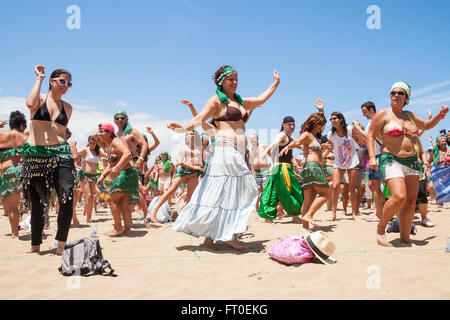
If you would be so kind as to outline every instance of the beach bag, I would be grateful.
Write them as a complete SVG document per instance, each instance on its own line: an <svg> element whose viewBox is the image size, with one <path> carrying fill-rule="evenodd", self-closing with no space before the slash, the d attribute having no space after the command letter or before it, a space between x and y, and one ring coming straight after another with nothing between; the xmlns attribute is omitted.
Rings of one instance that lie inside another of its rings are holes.
<svg viewBox="0 0 450 320"><path fill-rule="evenodd" d="M435 193L437 199L437 203L445 203L450 202L450 166L434 165L431 170L431 175Z"/></svg>
<svg viewBox="0 0 450 320"><path fill-rule="evenodd" d="M303 236L289 236L282 239L275 244L269 249L268 253L270 257L284 263L289 265L294 264L298 264L310 262L315 256L307 244Z"/></svg>
<svg viewBox="0 0 450 320"><path fill-rule="evenodd" d="M60 268L57 268L61 274L65 276L78 275L89 276L97 274L106 276L114 274L114 271L108 261L104 259L101 250L99 239L87 238L83 238L75 242L71 243L65 245L62 255L62 263Z"/></svg>
<svg viewBox="0 0 450 320"><path fill-rule="evenodd" d="M398 233L400 232L399 220L397 217L391 224L388 228L387 231L389 233L393 233L391 232ZM411 228L411 232L410 233L414 235L416 234L416 228L414 223L413 223Z"/></svg>

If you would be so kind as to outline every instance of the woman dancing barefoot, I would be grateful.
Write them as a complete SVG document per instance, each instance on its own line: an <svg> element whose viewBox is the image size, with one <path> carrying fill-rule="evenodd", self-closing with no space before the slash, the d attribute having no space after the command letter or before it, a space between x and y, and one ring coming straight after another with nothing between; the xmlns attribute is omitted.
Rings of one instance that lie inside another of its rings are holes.
<svg viewBox="0 0 450 320"><path fill-rule="evenodd" d="M195 190L190 201L182 211L173 226L175 231L181 231L196 237L202 236L206 237L204 244L210 247L214 247L214 241L223 241L239 251L248 248L242 242L237 239L237 235L246 231L248 217L254 209L257 196L257 188L256 183L245 161L246 140L245 129L245 122L248 117L248 112L263 104L270 98L277 88L280 82L278 73L274 71L274 83L258 97L242 98L236 93L238 82L237 73L232 67L223 66L215 72L214 80L217 87L216 94L208 100L200 113L196 116L183 128L187 131L191 131L213 117L213 124L217 127L216 144L205 176Z"/></svg>
<svg viewBox="0 0 450 320"><path fill-rule="evenodd" d="M322 146L317 138L321 135L325 128L326 122L325 116L321 113L314 113L302 124L300 137L287 145L280 153L280 157L287 153L290 149L303 147L306 154L306 161L300 173L302 185L304 200L301 210L303 223L303 228L311 232L309 225L318 226L313 219L315 213L327 200L329 192L329 185L324 171L322 167Z"/></svg>
<svg viewBox="0 0 450 320"><path fill-rule="evenodd" d="M409 85L403 82L397 82L392 86L390 95L392 107L378 111L373 118L369 131L367 144L371 168L378 171L374 148L375 138L381 133L383 145L379 159L379 168L391 193L391 197L384 205L381 218L377 228L377 244L384 246L393 246L386 241L385 230L388 223L395 214L399 211L400 235L400 241L410 245L410 232L414 217L415 205L419 186L420 170L417 156L414 145L420 130L429 130L438 124L448 112L448 106L443 106L438 114L427 122L410 112L402 111L408 103L411 91Z"/></svg>
<svg viewBox="0 0 450 320"><path fill-rule="evenodd" d="M27 100L26 104L30 111L30 134L26 143L24 143L23 167L21 173L22 185L25 193L31 201L31 252L39 252L42 241L42 233L44 226L44 212L48 209L50 193L52 188L56 190L60 207L58 214L58 230L55 238L58 242L56 254L61 255L68 235L73 213L74 162L71 153L70 147L66 139L66 129L72 113L72 106L60 99L72 85L70 72L62 69L54 70L50 77L50 86L48 94L44 95L40 94L41 85L45 77L45 66L35 66L35 73L37 78L34 86Z"/></svg>

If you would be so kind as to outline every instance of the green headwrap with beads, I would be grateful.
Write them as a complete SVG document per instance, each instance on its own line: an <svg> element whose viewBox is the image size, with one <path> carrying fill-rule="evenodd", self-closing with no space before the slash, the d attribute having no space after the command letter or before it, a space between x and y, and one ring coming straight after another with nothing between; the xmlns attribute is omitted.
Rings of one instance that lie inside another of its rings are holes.
<svg viewBox="0 0 450 320"><path fill-rule="evenodd" d="M222 88L222 84L226 77L232 74L237 74L236 70L232 67L228 67L223 70L222 70L221 74L217 80L216 85L217 85L216 94L218 95L219 99L222 103L227 104L229 103L229 100L225 93L223 93ZM234 93L233 97L242 105L244 104L244 100L236 93Z"/></svg>
<svg viewBox="0 0 450 320"><path fill-rule="evenodd" d="M118 110L114 116L115 119L118 115L120 115L124 116L127 120L127 122L125 126L123 131L125 136L131 133L132 129L132 127L129 121L129 120L128 116L126 112L122 110Z"/></svg>

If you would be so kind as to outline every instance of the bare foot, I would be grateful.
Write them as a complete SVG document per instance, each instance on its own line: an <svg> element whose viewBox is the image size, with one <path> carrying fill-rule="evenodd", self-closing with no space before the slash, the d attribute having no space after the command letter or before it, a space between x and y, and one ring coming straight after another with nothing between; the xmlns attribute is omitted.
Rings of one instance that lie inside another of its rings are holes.
<svg viewBox="0 0 450 320"><path fill-rule="evenodd" d="M74 223L73 221L72 227L76 228L80 226L80 225L79 221L75 221Z"/></svg>
<svg viewBox="0 0 450 320"><path fill-rule="evenodd" d="M332 216L330 220L331 221L336 221L336 213L335 213L333 214L332 215Z"/></svg>
<svg viewBox="0 0 450 320"><path fill-rule="evenodd" d="M88 221L86 218L86 223L92 223L92 220L89 219Z"/></svg>
<svg viewBox="0 0 450 320"><path fill-rule="evenodd" d="M124 232L123 230L119 231L118 231L114 229L104 234L110 237L117 237L123 233Z"/></svg>
<svg viewBox="0 0 450 320"><path fill-rule="evenodd" d="M388 243L386 239L385 233L385 229L380 229L378 226L377 228L377 243L382 246L388 247L392 247L392 244Z"/></svg>
<svg viewBox="0 0 450 320"><path fill-rule="evenodd" d="M302 225L304 229L305 229L309 232L313 232L312 231L309 227L309 223L307 221L303 221Z"/></svg>
<svg viewBox="0 0 450 320"><path fill-rule="evenodd" d="M271 219L266 218L265 221L265 223L273 224L273 220Z"/></svg>
<svg viewBox="0 0 450 320"><path fill-rule="evenodd" d="M56 251L56 255L61 256L64 249L65 243L58 243L58 245Z"/></svg>
<svg viewBox="0 0 450 320"><path fill-rule="evenodd" d="M25 253L39 253L40 251L40 245L36 246L32 246L30 250Z"/></svg>
<svg viewBox="0 0 450 320"><path fill-rule="evenodd" d="M131 227L125 227L123 231L123 233L127 233L131 232Z"/></svg>
<svg viewBox="0 0 450 320"><path fill-rule="evenodd" d="M303 222L306 222L311 224L315 227L319 227L320 225L315 222L312 218L305 215L303 218Z"/></svg>
<svg viewBox="0 0 450 320"><path fill-rule="evenodd" d="M234 248L238 250L244 250L248 248L248 247L241 244L235 239L231 241L227 241L224 243L226 243Z"/></svg>
<svg viewBox="0 0 450 320"><path fill-rule="evenodd" d="M214 245L214 240L213 240L210 238L206 237L204 243L201 244L201 246L204 246L213 250L216 250L215 243Z"/></svg>
<svg viewBox="0 0 450 320"><path fill-rule="evenodd" d="M292 219L292 223L294 223L298 224L302 223L302 219L298 216L293 216Z"/></svg>

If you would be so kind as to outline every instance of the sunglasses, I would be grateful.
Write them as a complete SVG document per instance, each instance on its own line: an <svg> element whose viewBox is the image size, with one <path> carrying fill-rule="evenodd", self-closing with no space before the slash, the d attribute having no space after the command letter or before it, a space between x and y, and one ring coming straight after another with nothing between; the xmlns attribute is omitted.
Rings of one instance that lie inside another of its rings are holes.
<svg viewBox="0 0 450 320"><path fill-rule="evenodd" d="M336 117L332 117L331 116L330 121L337 120L340 118Z"/></svg>
<svg viewBox="0 0 450 320"><path fill-rule="evenodd" d="M127 118L123 117L116 117L115 120L124 120Z"/></svg>
<svg viewBox="0 0 450 320"><path fill-rule="evenodd" d="M395 96L397 94L401 96L404 96L405 94L405 92L401 91L391 91L391 96Z"/></svg>
<svg viewBox="0 0 450 320"><path fill-rule="evenodd" d="M59 78L54 78L54 80L56 80L62 85L68 84L66 85L70 88L72 85L72 83L71 82L67 82L65 79Z"/></svg>

